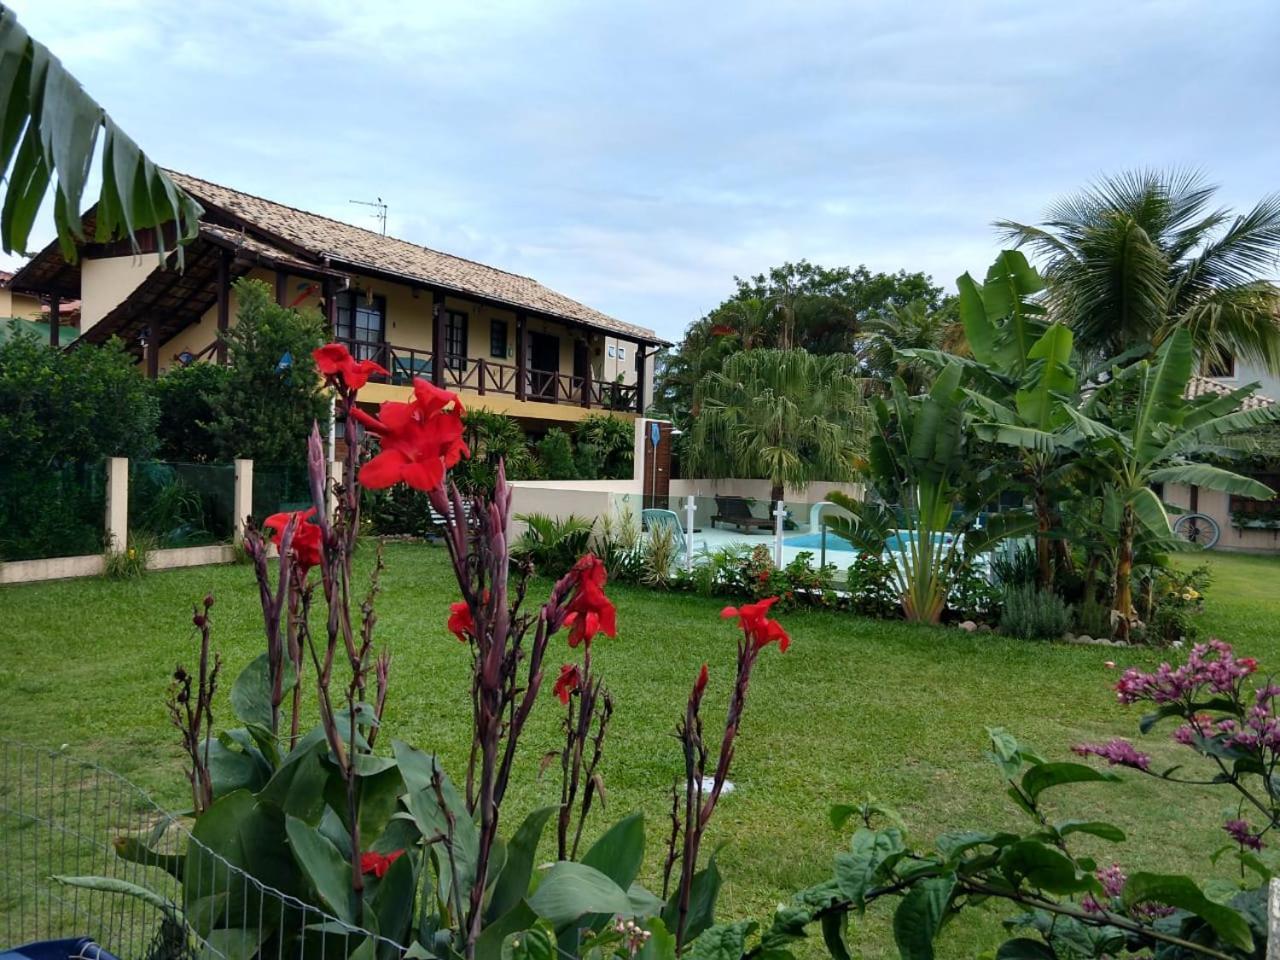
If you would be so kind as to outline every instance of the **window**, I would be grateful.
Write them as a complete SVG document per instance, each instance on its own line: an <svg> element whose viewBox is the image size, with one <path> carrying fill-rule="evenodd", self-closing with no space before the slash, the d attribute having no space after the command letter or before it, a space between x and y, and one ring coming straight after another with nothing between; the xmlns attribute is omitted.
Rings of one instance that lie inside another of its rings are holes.
<svg viewBox="0 0 1280 960"><path fill-rule="evenodd" d="M607 354L609 358L615 358L616 354L615 345L611 344L607 346Z"/></svg>
<svg viewBox="0 0 1280 960"><path fill-rule="evenodd" d="M621 345L617 345L617 359L620 361L625 361L626 357L626 348Z"/></svg>
<svg viewBox="0 0 1280 960"><path fill-rule="evenodd" d="M468 339L468 314L451 310L446 312L445 335L445 347L446 361L450 367L461 373L465 371L467 365Z"/></svg>
<svg viewBox="0 0 1280 960"><path fill-rule="evenodd" d="M385 341L385 297L371 296L361 291L348 291L338 295L335 337L349 342L352 355L359 359L376 358L380 345Z"/></svg>
<svg viewBox="0 0 1280 960"><path fill-rule="evenodd" d="M491 319L491 334L490 355L494 358L503 359L507 357L509 321L498 319Z"/></svg>
<svg viewBox="0 0 1280 960"><path fill-rule="evenodd" d="M1236 374L1234 354L1225 350L1217 350L1206 357L1203 365L1203 375L1213 378L1234 378Z"/></svg>

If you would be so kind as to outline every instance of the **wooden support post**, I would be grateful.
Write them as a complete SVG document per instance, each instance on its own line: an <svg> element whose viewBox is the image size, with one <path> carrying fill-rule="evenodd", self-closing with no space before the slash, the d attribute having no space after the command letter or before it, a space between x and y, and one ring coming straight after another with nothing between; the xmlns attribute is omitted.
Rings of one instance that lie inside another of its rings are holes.
<svg viewBox="0 0 1280 960"><path fill-rule="evenodd" d="M446 321L445 298L443 291L435 290L432 295L433 301L433 319L432 342L433 347L432 380L433 384L439 387L443 385L446 359L445 354L445 325Z"/></svg>
<svg viewBox="0 0 1280 960"><path fill-rule="evenodd" d="M477 372L477 393L482 396L486 394L486 361L484 357L479 357L476 362Z"/></svg>
<svg viewBox="0 0 1280 960"><path fill-rule="evenodd" d="M528 376L527 365L528 350L527 345L527 322L525 314L521 311L516 312L516 374L515 395L518 400L525 400L527 395Z"/></svg>
<svg viewBox="0 0 1280 960"><path fill-rule="evenodd" d="M645 409L645 352L643 344L635 344L636 386L636 414L643 414Z"/></svg>
<svg viewBox="0 0 1280 960"><path fill-rule="evenodd" d="M591 404L592 389L592 375L589 364L587 370L583 377L583 381L581 387L581 405L585 408L589 408Z"/></svg>
<svg viewBox="0 0 1280 960"><path fill-rule="evenodd" d="M233 254L230 250L222 249L219 253L216 282L217 306L216 316L217 328L217 340L216 355L218 364L223 365L227 364L227 349L225 335L229 329L230 266Z"/></svg>
<svg viewBox="0 0 1280 960"><path fill-rule="evenodd" d="M275 280L275 295L277 304L281 306L286 306L288 283L287 285L288 276L286 272L281 270L277 270Z"/></svg>
<svg viewBox="0 0 1280 960"><path fill-rule="evenodd" d="M105 530L106 548L111 551L124 551L128 544L128 499L129 459L120 457L112 457L107 459L106 505Z"/></svg>
<svg viewBox="0 0 1280 960"><path fill-rule="evenodd" d="M331 341L337 337L337 319L336 286L332 278L325 277L322 283L322 296L324 300L324 310L327 329L327 336Z"/></svg>
<svg viewBox="0 0 1280 960"><path fill-rule="evenodd" d="M147 378L155 380L158 376L160 343L157 329L153 322L147 329L146 334L145 359Z"/></svg>
<svg viewBox="0 0 1280 960"><path fill-rule="evenodd" d="M234 460L234 489L233 494L234 526L233 539L236 544L242 544L247 522L253 512L253 481L254 461L250 459L238 459Z"/></svg>
<svg viewBox="0 0 1280 960"><path fill-rule="evenodd" d="M50 298L50 346L55 349L59 349L61 345L60 340L60 311L61 299L58 294L53 294Z"/></svg>

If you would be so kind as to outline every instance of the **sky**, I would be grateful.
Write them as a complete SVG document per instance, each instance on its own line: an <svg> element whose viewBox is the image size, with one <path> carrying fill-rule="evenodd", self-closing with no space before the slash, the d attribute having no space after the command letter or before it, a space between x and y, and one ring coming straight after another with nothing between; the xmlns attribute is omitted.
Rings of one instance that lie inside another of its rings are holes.
<svg viewBox="0 0 1280 960"><path fill-rule="evenodd" d="M1229 207L1246 208L1280 187L1280 9L1273 0L1002 2L632 2L628 0L432 0L417 2L14 0L20 22L59 57L126 131L159 163L210 180L376 230L371 209L349 201L384 198L389 234L526 275L604 312L674 338L733 290L733 280L790 260L927 272L948 289L965 269L980 275L1000 248L993 219L1037 220L1051 201L1107 173L1148 166L1201 169ZM32 246L52 238L46 209Z"/></svg>

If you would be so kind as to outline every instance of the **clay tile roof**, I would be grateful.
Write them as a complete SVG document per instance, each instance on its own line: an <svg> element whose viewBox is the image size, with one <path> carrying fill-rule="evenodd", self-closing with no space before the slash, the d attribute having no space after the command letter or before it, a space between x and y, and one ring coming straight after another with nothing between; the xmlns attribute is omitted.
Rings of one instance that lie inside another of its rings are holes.
<svg viewBox="0 0 1280 960"><path fill-rule="evenodd" d="M1232 388L1204 376L1194 375L1189 382L1185 392L1186 399L1195 399L1201 396L1210 395L1226 395L1233 392ZM1248 410L1271 406L1277 401L1256 392L1244 400L1241 405L1241 409Z"/></svg>
<svg viewBox="0 0 1280 960"><path fill-rule="evenodd" d="M388 236L221 186L177 171L166 170L172 180L208 208L223 212L309 253L358 270L362 267L403 277L407 281L439 286L465 294L469 293L537 313L571 321L645 343L666 344L654 331L617 320L540 284L533 279Z"/></svg>

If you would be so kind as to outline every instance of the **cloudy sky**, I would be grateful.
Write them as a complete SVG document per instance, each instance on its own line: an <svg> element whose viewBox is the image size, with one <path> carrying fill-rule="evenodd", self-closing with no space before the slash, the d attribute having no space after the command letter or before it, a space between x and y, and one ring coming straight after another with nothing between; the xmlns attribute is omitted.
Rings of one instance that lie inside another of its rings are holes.
<svg viewBox="0 0 1280 960"><path fill-rule="evenodd" d="M982 271L996 249L991 219L1035 219L1049 201L1105 172L1146 165L1197 167L1220 185L1222 202L1241 207L1280 187L1280 8L1273 1L938 2L716 3L551 0L387 2L14 0L20 18L157 161L195 175L362 225L376 226L367 209L348 202L383 197L390 206L389 233L531 276L590 305L674 338L729 291L732 279L790 259L926 271L948 286L962 270Z"/></svg>

